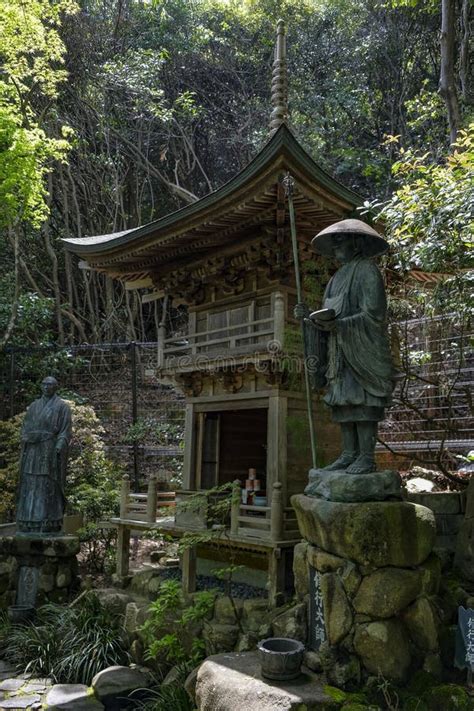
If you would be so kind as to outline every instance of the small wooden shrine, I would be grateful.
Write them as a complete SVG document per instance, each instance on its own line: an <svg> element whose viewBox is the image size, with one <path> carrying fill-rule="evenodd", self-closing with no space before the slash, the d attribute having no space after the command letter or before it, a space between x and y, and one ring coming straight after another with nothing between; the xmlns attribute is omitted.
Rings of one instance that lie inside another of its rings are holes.
<svg viewBox="0 0 474 711"><path fill-rule="evenodd" d="M221 543L232 548L234 559L256 569L268 568L270 597L276 603L291 584L292 549L301 538L288 498L304 489L311 457L299 352L289 345L297 339L299 323L293 317L296 293L288 214L283 181L288 172L294 180L294 202L301 264L315 265L316 257L309 243L315 233L334 222L352 216L361 199L324 172L303 149L286 124L286 69L284 29L280 22L273 71L271 137L251 163L223 187L192 204L151 223L116 234L65 240L66 247L87 261L88 266L125 282L128 287L153 289L145 299L166 297L188 305L189 323L187 336L166 335L163 324L158 335L157 374L166 382L175 382L186 394L184 477L180 500L197 491L204 492L231 481L244 492L235 499L228 534ZM178 537L191 526L206 525L177 510L176 518L159 523L156 519L156 496L151 492L151 501L141 503L144 522L129 506L141 502L130 494L124 482L121 517L116 520L122 540L118 572L127 571L127 537L131 527L158 527ZM315 395L313 408L320 463L337 453L337 431L329 422L329 414ZM193 588L195 555L187 554L184 561L183 577L188 588ZM201 546L196 555L205 558L207 554ZM252 496L244 498L246 485ZM313 271L312 280L318 281L318 273Z"/></svg>

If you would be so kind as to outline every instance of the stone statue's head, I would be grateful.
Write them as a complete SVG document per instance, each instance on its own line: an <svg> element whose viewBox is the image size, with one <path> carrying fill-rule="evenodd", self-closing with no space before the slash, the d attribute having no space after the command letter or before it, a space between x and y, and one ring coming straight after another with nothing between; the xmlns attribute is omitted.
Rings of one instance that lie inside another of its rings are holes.
<svg viewBox="0 0 474 711"><path fill-rule="evenodd" d="M56 379L52 376L48 376L43 379L41 384L41 388L43 395L48 398L52 397L56 392L58 388L58 383Z"/></svg>

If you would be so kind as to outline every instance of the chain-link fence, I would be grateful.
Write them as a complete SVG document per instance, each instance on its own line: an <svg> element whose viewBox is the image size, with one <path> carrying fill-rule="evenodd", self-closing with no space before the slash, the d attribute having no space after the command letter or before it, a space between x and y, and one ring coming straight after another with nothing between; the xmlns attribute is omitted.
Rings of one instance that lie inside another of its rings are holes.
<svg viewBox="0 0 474 711"><path fill-rule="evenodd" d="M474 427L472 393L474 377L473 327L454 315L406 320L397 324L400 359L398 364L399 375L394 394L393 404L379 430L380 439L383 443L378 447L418 463L435 466L443 465L448 469L456 468L463 462L458 456L465 455L474 448Z"/></svg>
<svg viewBox="0 0 474 711"><path fill-rule="evenodd" d="M39 384L45 375L54 374L60 382L60 395L91 404L103 425L109 456L119 462L129 473L135 490L142 488L151 472L158 476L164 489L179 485L183 457L184 399L177 389L159 382L156 376L159 360L158 343L113 343L57 348L11 347L0 359L2 390L0 417L7 418L23 410L39 393ZM379 450L428 465L443 465L455 469L459 462L456 458L474 448L474 428L472 398L472 384L474 380L474 354L472 346L472 331L453 316L409 320L398 324L400 363L399 378L394 395L394 402L380 428Z"/></svg>

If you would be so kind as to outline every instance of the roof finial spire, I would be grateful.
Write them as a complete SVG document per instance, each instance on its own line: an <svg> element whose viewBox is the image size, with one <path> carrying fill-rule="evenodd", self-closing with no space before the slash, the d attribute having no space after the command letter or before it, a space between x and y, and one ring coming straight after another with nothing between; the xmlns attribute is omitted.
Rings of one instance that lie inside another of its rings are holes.
<svg viewBox="0 0 474 711"><path fill-rule="evenodd" d="M286 54L286 34L285 23L280 19L277 24L277 38L276 40L272 76L271 95L271 100L273 108L270 121L270 136L279 128L282 123L286 123L288 116L288 84Z"/></svg>

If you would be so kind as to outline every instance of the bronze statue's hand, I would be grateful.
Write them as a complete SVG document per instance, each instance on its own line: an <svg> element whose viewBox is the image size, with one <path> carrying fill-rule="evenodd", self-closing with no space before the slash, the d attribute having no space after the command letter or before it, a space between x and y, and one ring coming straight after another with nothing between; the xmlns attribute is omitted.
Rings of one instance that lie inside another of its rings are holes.
<svg viewBox="0 0 474 711"><path fill-rule="evenodd" d="M55 449L58 454L63 448L64 446L64 440L59 440L56 444Z"/></svg>
<svg viewBox="0 0 474 711"><path fill-rule="evenodd" d="M294 308L294 318L300 320L306 318L309 316L310 311L308 307L305 303L297 303Z"/></svg>

